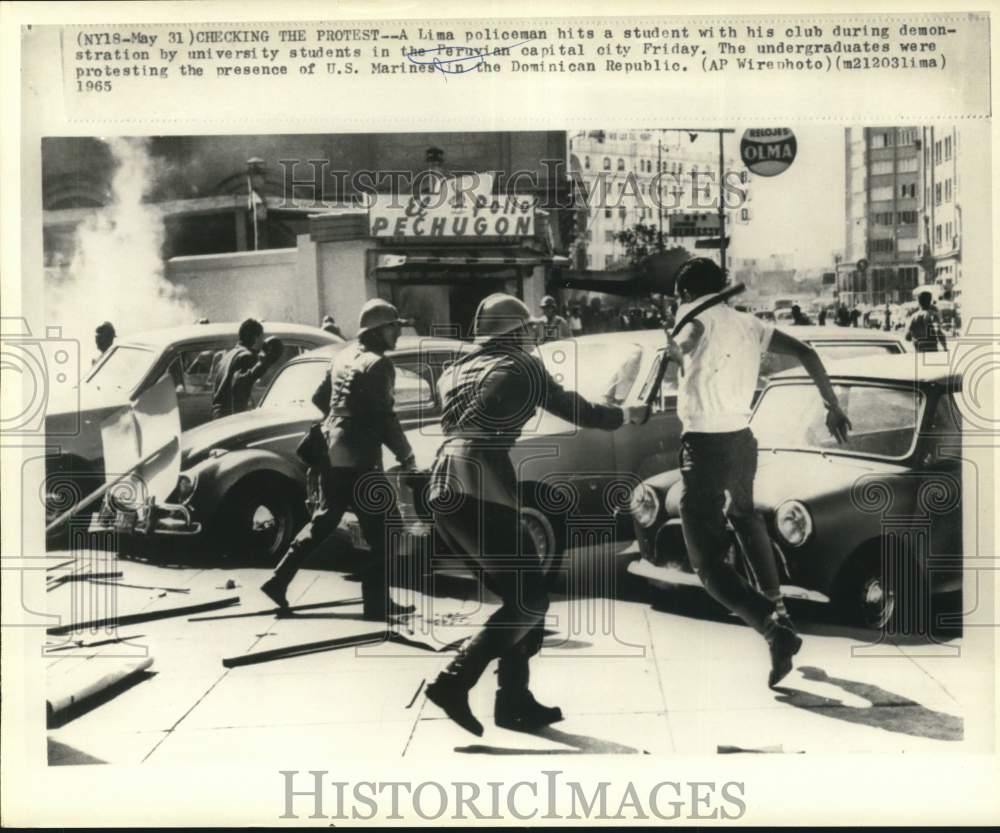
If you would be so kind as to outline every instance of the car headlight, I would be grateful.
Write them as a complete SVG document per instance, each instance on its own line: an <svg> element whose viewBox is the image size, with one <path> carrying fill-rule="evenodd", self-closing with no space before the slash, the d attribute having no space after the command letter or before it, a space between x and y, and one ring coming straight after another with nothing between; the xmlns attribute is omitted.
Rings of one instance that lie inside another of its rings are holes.
<svg viewBox="0 0 1000 833"><path fill-rule="evenodd" d="M781 537L789 544L796 547L802 545L811 535L813 528L811 516L805 506L797 500L787 500L778 506L775 513L775 526Z"/></svg>
<svg viewBox="0 0 1000 833"><path fill-rule="evenodd" d="M649 527L654 523L658 515L659 506L656 494L653 488L646 484L641 484L632 491L629 504L629 508L635 520L640 526Z"/></svg>
<svg viewBox="0 0 1000 833"><path fill-rule="evenodd" d="M177 502L183 503L193 494L197 481L197 476L190 476L183 473L179 475L175 491L175 498Z"/></svg>

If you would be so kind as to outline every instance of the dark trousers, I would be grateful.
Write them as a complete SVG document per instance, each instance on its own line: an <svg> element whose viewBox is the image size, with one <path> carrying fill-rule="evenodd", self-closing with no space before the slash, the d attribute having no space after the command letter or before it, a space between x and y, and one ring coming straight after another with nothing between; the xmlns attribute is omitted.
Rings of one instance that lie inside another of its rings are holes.
<svg viewBox="0 0 1000 833"><path fill-rule="evenodd" d="M529 537L523 534L517 512L508 506L467 498L455 511L435 512L435 522L439 535L455 554L464 555L484 586L502 600L502 605L487 620L484 627L465 646L463 660L470 687L479 677L492 659L499 658L498 683L502 689L528 689L528 660L540 650L543 638L543 623L549 604L545 581Z"/></svg>
<svg viewBox="0 0 1000 833"><path fill-rule="evenodd" d="M752 567L763 590L768 594L777 596L780 587L774 554L764 521L754 510L753 487L757 464L757 443L751 431L746 429L738 432L716 434L688 432L682 435L680 457L684 489L680 502L680 513L685 542L691 564L710 595L739 616L750 626L763 633L765 621L774 610L774 602L752 588L726 559L732 541L728 532L724 510L727 490L731 497L729 516L742 541Z"/></svg>
<svg viewBox="0 0 1000 833"><path fill-rule="evenodd" d="M366 614L378 614L387 603L386 572L387 537L395 530L401 529L401 518L397 507L394 489L381 471L334 467L325 469L320 478L321 500L310 520L298 534L275 569L275 576L285 587L289 584L303 563L337 528L346 510L351 507L357 516L361 529L372 552L372 559L362 574L362 590Z"/></svg>

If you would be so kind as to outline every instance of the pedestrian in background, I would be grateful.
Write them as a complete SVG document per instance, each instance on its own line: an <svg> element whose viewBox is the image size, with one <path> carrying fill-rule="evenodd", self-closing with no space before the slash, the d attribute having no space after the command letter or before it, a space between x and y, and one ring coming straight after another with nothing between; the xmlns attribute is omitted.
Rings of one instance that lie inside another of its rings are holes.
<svg viewBox="0 0 1000 833"><path fill-rule="evenodd" d="M573 337L577 337L583 335L584 331L584 327L579 307L575 305L571 307L569 321L570 330Z"/></svg>
<svg viewBox="0 0 1000 833"><path fill-rule="evenodd" d="M320 470L321 500L308 524L300 531L261 590L281 608L288 608L287 589L303 563L337 528L347 507L353 507L371 552L371 561L362 572L363 618L384 622L387 616L413 612L413 606L400 606L389 598L386 577L388 530L402 526L392 487L382 471L382 445L393 451L404 471L415 471L414 455L394 410L395 369L385 353L395 347L402 325L396 307L381 299L372 299L364 305L360 314L357 340L336 353L327 372L311 400L324 414L323 431L329 453Z"/></svg>
<svg viewBox="0 0 1000 833"><path fill-rule="evenodd" d="M940 317L932 302L934 298L930 292L924 291L918 295L919 308L911 317L907 326L906 339L913 342L916 352L933 352L939 349L943 351L947 350L946 340L942 329Z"/></svg>
<svg viewBox="0 0 1000 833"><path fill-rule="evenodd" d="M769 646L772 667L767 682L772 687L789 673L801 642L784 608L775 557L764 520L756 511L753 491L758 459L757 442L749 426L752 401L758 381L762 357L768 351L795 356L811 376L828 408L827 426L838 442L845 442L850 424L840 405L820 358L810 346L750 314L737 312L726 304L718 304L703 310L679 331L676 341L667 329L668 353L679 364L677 410L682 424L680 466L684 489L680 503L682 530L690 562L709 594L763 635ZM677 312L679 320L725 286L725 275L716 263L706 258L693 258L680 267L675 285L682 302ZM727 561L731 543L726 521L727 494L729 519L740 538L762 592L753 589Z"/></svg>
<svg viewBox="0 0 1000 833"><path fill-rule="evenodd" d="M95 331L95 342L98 352L92 359L91 364L96 365L113 344L116 336L116 332L111 322L106 321L98 325Z"/></svg>
<svg viewBox="0 0 1000 833"><path fill-rule="evenodd" d="M452 552L467 557L483 585L502 599L502 604L426 690L427 697L460 726L479 736L484 729L471 711L467 697L492 660L499 659L494 717L497 725L513 729L536 729L562 719L560 708L540 705L529 690L529 661L540 649L543 637L543 621L549 602L545 577L520 522L517 477L509 452L538 407L578 426L608 430L618 429L626 420L639 423L649 416L647 406L619 407L594 404L565 389L551 377L540 360L528 353L530 310L516 297L499 293L482 300L474 319L475 338L482 348L457 360L441 378L443 409L441 424L445 437L433 465L428 495L438 534Z"/></svg>
<svg viewBox="0 0 1000 833"><path fill-rule="evenodd" d="M241 323L238 333L238 344L224 355L215 372L212 399L212 419L246 411L252 406L251 397L253 386L271 366L280 360L284 347L282 342L276 337L264 338L264 326L256 319L248 318Z"/></svg>
<svg viewBox="0 0 1000 833"><path fill-rule="evenodd" d="M329 333L337 336L343 338L343 334L340 329L336 324L332 315L325 315L321 322L321 329Z"/></svg>

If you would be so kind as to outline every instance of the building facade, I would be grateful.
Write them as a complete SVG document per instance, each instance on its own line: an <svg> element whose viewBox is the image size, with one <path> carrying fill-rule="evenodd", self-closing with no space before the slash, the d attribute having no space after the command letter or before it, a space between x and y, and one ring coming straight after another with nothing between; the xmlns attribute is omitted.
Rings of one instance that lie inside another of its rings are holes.
<svg viewBox="0 0 1000 833"><path fill-rule="evenodd" d="M583 270L611 270L625 266L626 249L615 236L639 223L661 229L665 247L678 246L694 248L695 237L670 234L670 214L701 212L711 215L717 213L720 185L717 137L709 133L682 133L650 130L645 131L592 131L569 134L570 169L579 176L587 198L587 222L577 239L574 254L575 268ZM726 214L727 231L735 223L750 222L750 176L740 161L727 156L725 164L727 173L733 173L725 203L731 207ZM729 269L733 266L731 257L727 257ZM714 251L706 250L703 254L710 257ZM659 188L659 202L654 196Z"/></svg>
<svg viewBox="0 0 1000 833"><path fill-rule="evenodd" d="M913 290L926 284L936 285L940 297L949 298L960 292L961 254L961 210L959 198L960 167L959 156L960 129L953 127L895 126L845 129L845 252L836 272L837 300L848 305L863 304L903 303L912 300Z"/></svg>

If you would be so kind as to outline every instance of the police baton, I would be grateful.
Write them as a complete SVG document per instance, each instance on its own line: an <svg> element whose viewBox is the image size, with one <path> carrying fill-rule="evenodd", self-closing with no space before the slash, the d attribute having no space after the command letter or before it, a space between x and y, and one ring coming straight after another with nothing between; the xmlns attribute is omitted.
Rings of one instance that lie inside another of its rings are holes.
<svg viewBox="0 0 1000 833"><path fill-rule="evenodd" d="M738 283L725 289L702 302L686 313L671 329L671 337L675 338L684 327L707 309L727 301L746 290L744 283ZM651 409L658 398L670 359L669 354L664 352L663 357L658 366L656 376L644 403Z"/></svg>

